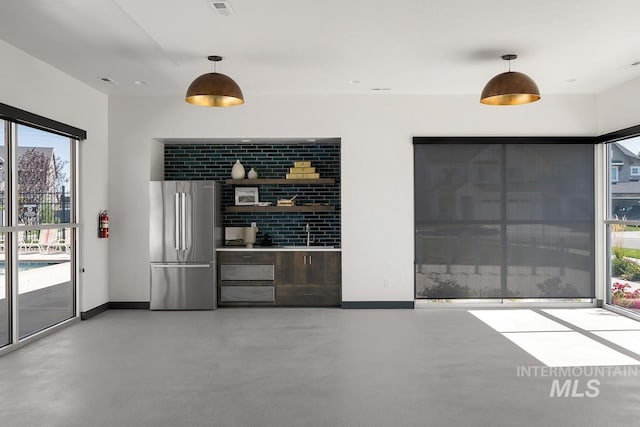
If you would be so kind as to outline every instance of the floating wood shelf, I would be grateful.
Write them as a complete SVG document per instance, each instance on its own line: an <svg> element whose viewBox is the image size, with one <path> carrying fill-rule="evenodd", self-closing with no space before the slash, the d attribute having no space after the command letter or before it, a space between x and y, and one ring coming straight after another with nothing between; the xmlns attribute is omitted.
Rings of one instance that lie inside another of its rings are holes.
<svg viewBox="0 0 640 427"><path fill-rule="evenodd" d="M336 207L332 206L306 206L302 205L300 206L229 206L225 208L225 212L323 212L334 211Z"/></svg>
<svg viewBox="0 0 640 427"><path fill-rule="evenodd" d="M263 179L259 178L257 179L227 179L226 182L227 184L238 185L250 185L273 184L289 184L293 185L300 184L335 184L335 178L302 179L287 179L265 178Z"/></svg>

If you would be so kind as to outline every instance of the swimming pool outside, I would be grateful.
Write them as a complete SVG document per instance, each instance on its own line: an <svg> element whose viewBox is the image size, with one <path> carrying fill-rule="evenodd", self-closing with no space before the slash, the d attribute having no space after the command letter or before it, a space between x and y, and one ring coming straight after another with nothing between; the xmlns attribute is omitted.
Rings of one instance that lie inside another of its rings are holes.
<svg viewBox="0 0 640 427"><path fill-rule="evenodd" d="M60 263L58 262L31 262L27 261L23 262L22 261L18 263L18 271L25 271L37 268L40 268ZM0 264L0 276L5 276L5 264L3 260Z"/></svg>

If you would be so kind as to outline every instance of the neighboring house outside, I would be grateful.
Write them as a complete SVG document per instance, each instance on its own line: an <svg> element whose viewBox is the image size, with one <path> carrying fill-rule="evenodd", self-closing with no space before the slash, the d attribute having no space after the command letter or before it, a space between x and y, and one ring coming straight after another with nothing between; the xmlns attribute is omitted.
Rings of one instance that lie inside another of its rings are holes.
<svg viewBox="0 0 640 427"><path fill-rule="evenodd" d="M624 218L628 220L640 220L640 156L627 149L618 143L612 143L610 155L610 177L611 207L613 215L620 219Z"/></svg>

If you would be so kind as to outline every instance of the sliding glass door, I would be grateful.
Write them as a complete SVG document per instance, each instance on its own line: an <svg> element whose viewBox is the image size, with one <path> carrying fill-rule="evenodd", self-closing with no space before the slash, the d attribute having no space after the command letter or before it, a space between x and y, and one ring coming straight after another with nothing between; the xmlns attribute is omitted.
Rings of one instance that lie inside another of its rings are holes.
<svg viewBox="0 0 640 427"><path fill-rule="evenodd" d="M2 127L0 154L2 158L0 174L0 259L2 263L0 293L0 347L16 343L38 332L76 316L75 264L74 259L77 226L76 222L75 163L78 140L51 132L5 120Z"/></svg>
<svg viewBox="0 0 640 427"><path fill-rule="evenodd" d="M461 145L428 144L415 146L415 214L416 298L481 298L498 297L502 294L503 252L503 228L500 221L502 209L501 197L503 184L502 169L502 153L500 145L467 144Z"/></svg>
<svg viewBox="0 0 640 427"><path fill-rule="evenodd" d="M612 306L640 314L640 137L634 137L607 144L609 175L609 195L608 212L606 224L608 233L609 251L609 263L606 302Z"/></svg>
<svg viewBox="0 0 640 427"><path fill-rule="evenodd" d="M16 202L17 224L23 229L17 233L18 252L16 277L18 288L18 312L19 338L23 338L33 333L74 316L75 295L72 284L73 268L71 260L71 245L74 229L68 226L72 219L72 207L75 202L71 188L71 159L75 140L18 124L16 128L17 187Z"/></svg>
<svg viewBox="0 0 640 427"><path fill-rule="evenodd" d="M7 210L6 191L7 174L6 161L7 157L6 142L5 144L8 123L0 119L0 227L3 227L3 231L0 231L0 348L10 343L11 334L10 309L10 300L9 296L10 290L10 283L6 271L6 256L7 246L9 242L7 233L4 230L7 224L6 215Z"/></svg>
<svg viewBox="0 0 640 427"><path fill-rule="evenodd" d="M490 144L438 144L415 144L415 269L416 298L435 299L579 299L595 297L594 276L594 209L593 144Z"/></svg>

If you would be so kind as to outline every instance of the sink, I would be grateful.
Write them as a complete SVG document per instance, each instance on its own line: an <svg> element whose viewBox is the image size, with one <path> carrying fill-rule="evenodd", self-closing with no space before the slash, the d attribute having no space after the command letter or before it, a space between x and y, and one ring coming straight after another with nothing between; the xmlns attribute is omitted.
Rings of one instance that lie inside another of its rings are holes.
<svg viewBox="0 0 640 427"><path fill-rule="evenodd" d="M280 246L281 248L292 249L331 249L335 247L333 246L315 246L295 245L286 245L284 246Z"/></svg>

